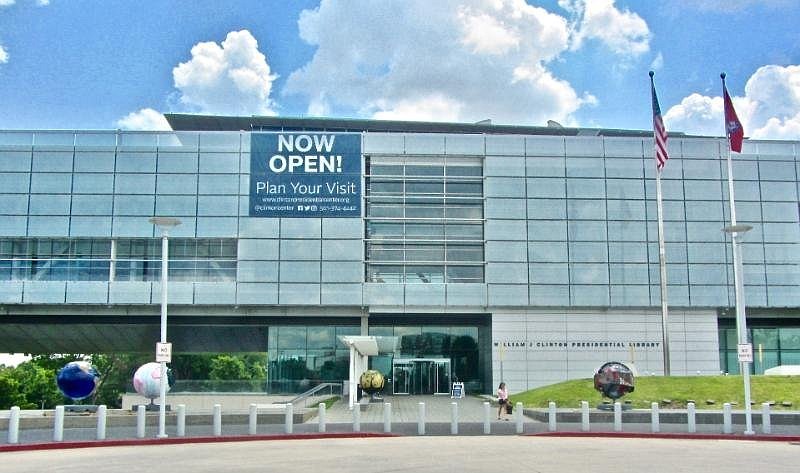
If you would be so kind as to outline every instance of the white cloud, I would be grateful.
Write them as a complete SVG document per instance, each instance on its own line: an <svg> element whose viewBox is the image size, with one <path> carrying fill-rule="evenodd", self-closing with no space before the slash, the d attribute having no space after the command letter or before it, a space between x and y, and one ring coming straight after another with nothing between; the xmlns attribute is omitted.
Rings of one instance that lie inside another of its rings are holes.
<svg viewBox="0 0 800 473"><path fill-rule="evenodd" d="M767 139L800 139L800 65L781 66L767 65L758 69L746 82L744 97L732 97L737 114L742 122L747 137ZM695 93L683 99L681 103L670 108L664 116L667 128L671 130L703 135L720 136L724 135L723 120L723 102L721 96L709 97Z"/></svg>
<svg viewBox="0 0 800 473"><path fill-rule="evenodd" d="M116 124L120 129L131 130L140 130L142 131L153 130L157 131L162 130L171 130L171 128L163 115L159 112L150 108L143 108L136 112L131 113L117 121Z"/></svg>
<svg viewBox="0 0 800 473"><path fill-rule="evenodd" d="M581 47L584 41L593 39L601 41L615 53L621 55L639 56L648 51L651 33L647 24L639 15L626 9L620 10L615 5L615 0L559 0L559 5L575 17L572 48L577 49Z"/></svg>
<svg viewBox="0 0 800 473"><path fill-rule="evenodd" d="M2 44L0 44L0 64L5 63L7 63L9 57L8 53Z"/></svg>
<svg viewBox="0 0 800 473"><path fill-rule="evenodd" d="M14 0L0 0L0 7L10 6L15 4L17 2ZM35 2L37 6L46 6L50 4L50 0L36 0Z"/></svg>
<svg viewBox="0 0 800 473"><path fill-rule="evenodd" d="M273 105L270 95L272 84L277 76L271 74L265 55L258 50L258 43L248 30L230 32L221 44L213 42L201 42L192 47L190 60L180 64L173 69L174 86L180 91L180 102L200 113L243 115L274 115Z"/></svg>
<svg viewBox="0 0 800 473"><path fill-rule="evenodd" d="M571 115L582 106L595 100L591 95L576 92L569 83L555 76L547 66L570 47L570 26L566 18L519 0L444 0L433 2L426 0L390 0L364 3L351 0L322 0L318 8L302 11L298 25L302 39L318 48L312 59L289 76L283 93L305 95L309 101L309 113L349 110L358 114L380 118L423 120L474 121L490 118L496 122L543 123L548 119L571 122Z"/></svg>

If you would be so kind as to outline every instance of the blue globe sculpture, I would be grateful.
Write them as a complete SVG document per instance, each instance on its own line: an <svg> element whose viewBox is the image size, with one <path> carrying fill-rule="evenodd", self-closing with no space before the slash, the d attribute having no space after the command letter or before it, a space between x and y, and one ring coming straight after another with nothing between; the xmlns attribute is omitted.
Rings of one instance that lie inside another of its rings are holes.
<svg viewBox="0 0 800 473"><path fill-rule="evenodd" d="M58 371L56 378L58 388L63 395L76 401L84 399L92 395L97 387L100 376L98 372L89 362L83 361L74 361L67 364Z"/></svg>

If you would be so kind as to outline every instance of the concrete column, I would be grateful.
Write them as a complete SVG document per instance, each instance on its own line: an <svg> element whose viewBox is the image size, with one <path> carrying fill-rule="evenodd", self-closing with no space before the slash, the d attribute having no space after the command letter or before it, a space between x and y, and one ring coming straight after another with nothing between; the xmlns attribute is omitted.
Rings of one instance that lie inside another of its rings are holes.
<svg viewBox="0 0 800 473"><path fill-rule="evenodd" d="M697 431L696 426L696 412L695 403L687 403L687 427L689 433L694 433Z"/></svg>
<svg viewBox="0 0 800 473"><path fill-rule="evenodd" d="M354 408L352 412L353 430L355 432L360 432L360 413L361 415L360 405L357 403Z"/></svg>
<svg viewBox="0 0 800 473"><path fill-rule="evenodd" d="M383 415L384 431L386 433L391 433L391 428L392 408L391 403L386 402L388 403L384 403Z"/></svg>
<svg viewBox="0 0 800 473"><path fill-rule="evenodd" d="M284 428L286 434L293 434L293 404L287 403L285 406L285 430Z"/></svg>
<svg viewBox="0 0 800 473"><path fill-rule="evenodd" d="M587 433L590 429L590 425L589 406L587 401L581 401L582 423L581 430Z"/></svg>
<svg viewBox="0 0 800 473"><path fill-rule="evenodd" d="M523 416L523 406L522 402L517 402L515 405L514 414L514 418L516 425L516 434L522 434L524 429Z"/></svg>
<svg viewBox="0 0 800 473"><path fill-rule="evenodd" d="M97 427L96 436L97 440L106 440L106 431L107 409L107 405L100 405L97 409Z"/></svg>
<svg viewBox="0 0 800 473"><path fill-rule="evenodd" d="M728 434L732 434L732 418L731 403L723 403L723 433Z"/></svg>
<svg viewBox="0 0 800 473"><path fill-rule="evenodd" d="M326 406L324 402L321 402L318 407L318 431L322 433L326 432Z"/></svg>
<svg viewBox="0 0 800 473"><path fill-rule="evenodd" d="M425 402L419 402L418 405L418 435L425 435Z"/></svg>
<svg viewBox="0 0 800 473"><path fill-rule="evenodd" d="M257 413L258 409L256 404L249 404L248 431L248 435L256 435L257 431Z"/></svg>
<svg viewBox="0 0 800 473"><path fill-rule="evenodd" d="M146 406L141 404L137 406L137 438L144 438L145 436Z"/></svg>
<svg viewBox="0 0 800 473"><path fill-rule="evenodd" d="M621 404L618 402L614 402L614 431L618 432L622 432L622 421Z"/></svg>
<svg viewBox="0 0 800 473"><path fill-rule="evenodd" d="M655 433L660 432L659 406L657 402L651 402L651 431Z"/></svg>
<svg viewBox="0 0 800 473"><path fill-rule="evenodd" d="M770 407L769 403L764 402L766 403L762 403L762 432L765 434L771 434L771 416Z"/></svg>
<svg viewBox="0 0 800 473"><path fill-rule="evenodd" d="M490 434L490 423L491 417L490 406L489 402L485 402L483 403L484 411L484 434Z"/></svg>
<svg viewBox="0 0 800 473"><path fill-rule="evenodd" d="M177 407L176 435L182 437L186 435L186 429L185 431L186 423L186 404L178 404Z"/></svg>
<svg viewBox="0 0 800 473"><path fill-rule="evenodd" d="M10 411L9 423L8 438L8 444L17 444L19 440L19 432L20 412L20 408L17 406L13 406Z"/></svg>
<svg viewBox="0 0 800 473"><path fill-rule="evenodd" d="M63 405L59 405L61 406L56 406L55 411L54 427L53 438L54 441L59 442L63 440L63 434L65 409Z"/></svg>
<svg viewBox="0 0 800 473"><path fill-rule="evenodd" d="M213 404L213 436L221 436L222 424L221 408L221 404Z"/></svg>
<svg viewBox="0 0 800 473"><path fill-rule="evenodd" d="M450 431L451 435L458 435L458 423L459 419L458 404L457 402L451 402L451 427Z"/></svg>
<svg viewBox="0 0 800 473"><path fill-rule="evenodd" d="M551 400L548 404L548 430L551 432L555 432L557 429L557 414L556 403Z"/></svg>

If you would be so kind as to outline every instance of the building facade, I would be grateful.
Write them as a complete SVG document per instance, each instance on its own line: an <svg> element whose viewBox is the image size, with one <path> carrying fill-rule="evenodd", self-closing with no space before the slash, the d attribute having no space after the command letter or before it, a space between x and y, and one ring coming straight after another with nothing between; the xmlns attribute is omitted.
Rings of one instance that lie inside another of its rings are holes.
<svg viewBox="0 0 800 473"><path fill-rule="evenodd" d="M640 375L663 373L663 345L652 136L638 131L308 119L170 116L173 132L68 131L1 131L0 143L0 352L59 352L151 351L158 336L161 258L160 231L147 221L154 216L177 217L182 223L169 232L169 336L174 352L265 352L271 390L298 391L317 382L347 379L349 350L338 337L353 335L396 337L395 349L370 358L370 365L386 374L392 393L448 393L451 381L464 381L469 392L490 392L503 379L514 392L569 379L590 377L607 360L631 364ZM677 135L669 137L670 158L662 174L668 289L671 374L737 373L734 296L730 237L721 229L729 223L725 139ZM754 373L776 365L800 364L800 220L798 216L798 143L748 140L733 162L737 218L754 227L743 239L745 299L755 355Z"/></svg>

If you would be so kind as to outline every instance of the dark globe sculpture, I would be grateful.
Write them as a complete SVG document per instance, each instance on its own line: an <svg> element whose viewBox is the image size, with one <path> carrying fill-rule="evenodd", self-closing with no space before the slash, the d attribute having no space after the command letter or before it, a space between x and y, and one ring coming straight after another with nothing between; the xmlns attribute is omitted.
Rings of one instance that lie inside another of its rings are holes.
<svg viewBox="0 0 800 473"><path fill-rule="evenodd" d="M605 396L613 400L619 399L626 394L634 391L634 378L633 373L625 364L618 362L608 362L601 366L594 376L594 387Z"/></svg>
<svg viewBox="0 0 800 473"><path fill-rule="evenodd" d="M384 376L379 371L373 370L366 370L360 377L360 384L363 391L371 395L381 392L384 388L385 382Z"/></svg>
<svg viewBox="0 0 800 473"><path fill-rule="evenodd" d="M74 361L67 364L58 371L56 377L57 385L60 391L64 396L76 401L84 399L92 395L97 387L100 376L98 372L89 362L83 361Z"/></svg>

